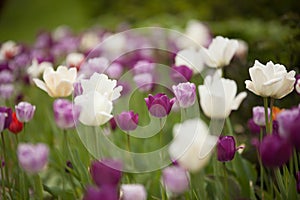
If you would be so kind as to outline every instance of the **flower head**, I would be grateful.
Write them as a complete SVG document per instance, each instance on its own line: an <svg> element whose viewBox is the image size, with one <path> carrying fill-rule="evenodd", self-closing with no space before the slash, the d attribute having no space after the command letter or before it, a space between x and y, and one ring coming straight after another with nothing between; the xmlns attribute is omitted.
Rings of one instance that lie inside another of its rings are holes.
<svg viewBox="0 0 300 200"><path fill-rule="evenodd" d="M198 51L194 49L185 49L178 52L177 53L175 59L175 64L176 66L180 66L182 65L186 66L192 70L194 74L198 74L201 73L204 68L204 64L202 56L202 54Z"/></svg>
<svg viewBox="0 0 300 200"><path fill-rule="evenodd" d="M207 125L203 121L199 119L190 119L180 124L176 124L173 129L173 140L169 148L169 153L172 159L177 161L180 166L190 171L194 172L199 170L205 166L209 161L213 148L217 141L217 137L210 135Z"/></svg>
<svg viewBox="0 0 300 200"><path fill-rule="evenodd" d="M35 145L31 144L28 144L22 143L18 145L17 155L18 153L18 160L20 165L26 172L34 174L39 172L43 170L43 169L46 165L48 161L48 158L49 150L48 146L42 143L39 143Z"/></svg>
<svg viewBox="0 0 300 200"><path fill-rule="evenodd" d="M2 120L3 128L1 131L9 127L11 123L12 119L12 109L7 107L0 107L0 112L2 116Z"/></svg>
<svg viewBox="0 0 300 200"><path fill-rule="evenodd" d="M33 59L32 61L32 65L28 67L27 72L30 76L30 77L34 78L38 78L45 70L45 69L49 67L53 67L52 63L48 62L44 62L38 63L37 59Z"/></svg>
<svg viewBox="0 0 300 200"><path fill-rule="evenodd" d="M180 83L189 81L192 78L193 72L190 68L184 65L179 65L181 66L174 66L172 67L170 75L172 80L176 83Z"/></svg>
<svg viewBox="0 0 300 200"><path fill-rule="evenodd" d="M109 185L104 185L100 188L92 186L88 186L86 190L84 195L83 200L101 200L99 199L108 200L119 200L118 195L118 191L117 187Z"/></svg>
<svg viewBox="0 0 300 200"><path fill-rule="evenodd" d="M264 126L266 125L265 118L265 112L264 107L260 106L257 106L252 108L253 118L254 123L258 125L259 126ZM268 119L270 116L270 110L268 107Z"/></svg>
<svg viewBox="0 0 300 200"><path fill-rule="evenodd" d="M73 103L68 100L64 99L58 99L54 101L53 106L54 115L55 121L58 127L65 129L74 128L78 121L78 120L80 113L80 108L78 105L74 105Z"/></svg>
<svg viewBox="0 0 300 200"><path fill-rule="evenodd" d="M75 68L72 68L68 69L67 67L63 66L59 66L56 71L51 67L47 67L44 72L43 75L44 82L38 79L34 78L33 80L36 85L41 89L47 92L49 96L54 97L64 97L68 96L72 93L73 89L73 84L76 80L77 72Z"/></svg>
<svg viewBox="0 0 300 200"><path fill-rule="evenodd" d="M207 76L204 81L204 85L198 86L199 93L200 97L200 104L206 116L213 118L224 118L228 117L232 110L237 110L244 98L246 98L247 94L246 92L241 92L236 97L237 91L237 85L235 81L228 79L221 78L219 74L215 73L213 77L211 76Z"/></svg>
<svg viewBox="0 0 300 200"><path fill-rule="evenodd" d="M148 98L145 98L145 101L149 111L152 116L160 118L167 116L170 112L173 105L175 101L175 99L169 99L168 96L162 93L159 93L154 96L153 96L150 94L149 93Z"/></svg>
<svg viewBox="0 0 300 200"><path fill-rule="evenodd" d="M79 118L79 121L84 124L90 126L99 126L107 122L113 117L111 114L113 107L112 101L108 100L106 96L103 95L98 92L89 92L89 93L82 95L76 96L74 100L75 104L76 105L80 106L81 110Z"/></svg>
<svg viewBox="0 0 300 200"><path fill-rule="evenodd" d="M15 106L16 113L17 117L20 122L28 122L33 118L35 111L36 107L27 102L20 102L19 104Z"/></svg>
<svg viewBox="0 0 300 200"><path fill-rule="evenodd" d="M137 112L135 115L133 111L129 111L127 112L123 112L118 115L117 115L114 117L118 126L123 130L126 131L132 131L136 129L138 124L138 116Z"/></svg>
<svg viewBox="0 0 300 200"><path fill-rule="evenodd" d="M71 53L67 55L66 60L66 65L69 67L74 67L78 69L79 69L81 65L84 60L84 55L80 53Z"/></svg>
<svg viewBox="0 0 300 200"><path fill-rule="evenodd" d="M196 97L196 90L195 92L196 87L194 83L187 82L185 83L181 83L175 86L172 86L173 91L175 95L176 99L179 104L180 107L183 108L187 108L191 106L195 103Z"/></svg>
<svg viewBox="0 0 300 200"><path fill-rule="evenodd" d="M109 159L105 159L100 161L93 161L90 167L90 172L93 180L97 186L101 187L105 185L109 185L116 186L118 185L121 179L122 175L122 164L120 161L116 160Z"/></svg>
<svg viewBox="0 0 300 200"><path fill-rule="evenodd" d="M300 150L300 136L299 132L300 126L300 107L296 107L298 108L294 108L287 110L285 110L279 113L277 117L278 124L279 128L279 132L280 136L288 140L294 145L296 149Z"/></svg>
<svg viewBox="0 0 300 200"><path fill-rule="evenodd" d="M263 165L267 166L268 167L279 167L286 163L290 158L292 154L292 145L286 140L282 138L277 134L271 134L273 135L268 135L264 137L260 145L259 146L259 151Z"/></svg>
<svg viewBox="0 0 300 200"><path fill-rule="evenodd" d="M181 194L188 190L190 185L189 184L189 174L186 170L179 166L173 166L165 168L162 172L162 180L163 184L165 187L167 192L174 194Z"/></svg>
<svg viewBox="0 0 300 200"><path fill-rule="evenodd" d="M234 157L236 150L235 141L233 136L225 136L223 137L221 136L218 141L217 147L217 151L218 161L222 162L231 161Z"/></svg>
<svg viewBox="0 0 300 200"><path fill-rule="evenodd" d="M255 94L264 97L271 97L276 99L280 99L292 92L294 88L295 78L295 71L287 72L286 67L280 64L275 64L271 61L264 65L260 63L260 62L256 60L253 67L249 69L251 80L245 80L246 88Z"/></svg>
<svg viewBox="0 0 300 200"><path fill-rule="evenodd" d="M221 36L216 36L212 41L207 49L203 47L200 51L204 60L206 65L213 68L220 68L225 66L229 64L234 55L238 49L238 42L237 40L225 38Z"/></svg>
<svg viewBox="0 0 300 200"><path fill-rule="evenodd" d="M118 81L109 79L107 75L103 74L95 73L89 78L91 79L85 79L81 80L81 83L83 91L82 95L84 95L90 92L97 92L102 95L106 97L109 101L111 101L115 100L120 97L120 93L122 90L122 86L117 86L117 82Z"/></svg>
<svg viewBox="0 0 300 200"><path fill-rule="evenodd" d="M147 198L147 193L144 186L140 184L122 184L121 187L121 200L146 200Z"/></svg>
<svg viewBox="0 0 300 200"><path fill-rule="evenodd" d="M17 117L16 112L13 112L12 115L12 120L8 128L9 131L15 134L17 134L23 130L23 123L19 121Z"/></svg>

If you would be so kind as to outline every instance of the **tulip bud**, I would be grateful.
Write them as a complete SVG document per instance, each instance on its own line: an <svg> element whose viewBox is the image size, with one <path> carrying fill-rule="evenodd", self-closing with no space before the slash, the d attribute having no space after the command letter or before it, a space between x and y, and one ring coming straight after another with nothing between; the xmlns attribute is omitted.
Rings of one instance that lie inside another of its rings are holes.
<svg viewBox="0 0 300 200"><path fill-rule="evenodd" d="M55 122L56 122L57 126L63 129L74 128L78 120L80 113L80 107L77 105L72 104L70 101L63 99L58 99L54 101L53 106Z"/></svg>
<svg viewBox="0 0 300 200"><path fill-rule="evenodd" d="M260 106L256 106L255 108L254 106L252 110L253 114L253 119L254 123L260 126L264 126L266 125L265 116L265 112L264 107ZM270 110L268 107L268 119L270 116Z"/></svg>
<svg viewBox="0 0 300 200"><path fill-rule="evenodd" d="M170 112L173 105L175 101L175 99L169 99L168 96L162 93L160 93L153 96L150 93L148 97L149 98L145 98L145 101L149 111L151 115L155 117L160 118L167 116Z"/></svg>
<svg viewBox="0 0 300 200"><path fill-rule="evenodd" d="M94 186L88 186L86 190L85 194L83 198L83 200L101 200L99 199L108 200L119 200L118 196L118 192L117 187L109 185L104 185L100 187L102 188L92 187Z"/></svg>
<svg viewBox="0 0 300 200"><path fill-rule="evenodd" d="M27 102L20 102L19 104L15 106L16 113L17 117L20 122L28 122L32 119L35 112L36 107Z"/></svg>
<svg viewBox="0 0 300 200"><path fill-rule="evenodd" d="M121 200L146 200L147 198L147 194L145 189L143 185L139 184L124 184L122 185L121 186Z"/></svg>
<svg viewBox="0 0 300 200"><path fill-rule="evenodd" d="M17 151L19 163L22 168L27 172L30 173L37 173L41 171L46 165L48 161L49 148L44 144L40 143L35 145L31 144L27 144L23 143L18 145L18 149Z"/></svg>
<svg viewBox="0 0 300 200"><path fill-rule="evenodd" d="M179 65L181 66L174 66L172 67L170 75L172 80L176 83L180 83L189 81L191 78L193 74L193 71L191 69L184 65Z"/></svg>
<svg viewBox="0 0 300 200"><path fill-rule="evenodd" d="M235 141L233 136L221 136L218 141L217 148L217 156L219 161L222 162L231 161L234 157L236 150Z"/></svg>
<svg viewBox="0 0 300 200"><path fill-rule="evenodd" d="M23 123L22 123L18 120L15 112L13 112L12 115L12 120L8 128L9 131L15 134L17 134L23 130Z"/></svg>
<svg viewBox="0 0 300 200"><path fill-rule="evenodd" d="M276 134L272 134L274 135L268 135L264 137L259 147L259 151L260 155L263 165L267 166L268 167L279 167L286 163L290 158L292 154L292 145L286 140L282 138L278 135Z"/></svg>
<svg viewBox="0 0 300 200"><path fill-rule="evenodd" d="M189 189L189 175L187 171L179 166L172 166L164 169L162 173L162 180L167 192L178 195L183 193Z"/></svg>
<svg viewBox="0 0 300 200"><path fill-rule="evenodd" d="M108 159L103 159L105 160L97 161L93 161L90 168L90 171L92 178L97 186L101 187L104 185L110 185L114 186L118 185L119 181L121 180L122 174L121 170L122 168L122 164L120 161Z"/></svg>
<svg viewBox="0 0 300 200"><path fill-rule="evenodd" d="M176 86L172 86L173 91L175 95L176 99L178 102L180 107L183 108L187 108L193 105L195 102L196 97L195 84L187 82L185 83L181 83Z"/></svg>
<svg viewBox="0 0 300 200"><path fill-rule="evenodd" d="M122 130L127 131L132 131L136 129L138 124L138 120L139 118L138 114L134 114L134 112L133 111L129 111L127 112L123 112L120 114L115 116L115 119L117 124Z"/></svg>

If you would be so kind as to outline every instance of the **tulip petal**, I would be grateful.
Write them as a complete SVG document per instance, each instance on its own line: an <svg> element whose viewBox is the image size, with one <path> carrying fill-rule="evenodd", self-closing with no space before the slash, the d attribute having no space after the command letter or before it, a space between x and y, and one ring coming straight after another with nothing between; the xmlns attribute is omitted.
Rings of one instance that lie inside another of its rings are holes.
<svg viewBox="0 0 300 200"><path fill-rule="evenodd" d="M64 97L68 96L72 93L73 89L73 85L72 82L65 80L61 80L58 85L57 85L55 89L55 94L53 94L57 97Z"/></svg>
<svg viewBox="0 0 300 200"><path fill-rule="evenodd" d="M233 110L237 110L239 107L242 101L247 97L247 93L246 92L242 92L238 94L232 103L231 108Z"/></svg>

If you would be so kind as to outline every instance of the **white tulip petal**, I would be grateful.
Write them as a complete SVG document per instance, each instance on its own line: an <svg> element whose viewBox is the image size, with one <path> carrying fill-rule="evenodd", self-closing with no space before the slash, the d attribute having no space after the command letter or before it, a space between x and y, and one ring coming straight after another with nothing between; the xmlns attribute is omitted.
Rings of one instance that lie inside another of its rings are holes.
<svg viewBox="0 0 300 200"><path fill-rule="evenodd" d="M231 108L233 110L237 110L239 107L242 101L247 97L247 93L246 92L242 92L237 95L232 103Z"/></svg>

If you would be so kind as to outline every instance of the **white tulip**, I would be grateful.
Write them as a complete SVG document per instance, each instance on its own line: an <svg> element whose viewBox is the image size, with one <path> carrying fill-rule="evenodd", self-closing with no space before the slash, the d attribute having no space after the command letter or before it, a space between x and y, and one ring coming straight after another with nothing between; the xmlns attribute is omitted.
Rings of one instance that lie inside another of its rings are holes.
<svg viewBox="0 0 300 200"><path fill-rule="evenodd" d="M82 63L84 60L84 55L80 53L71 53L67 55L66 60L66 65L70 67L74 67L79 68Z"/></svg>
<svg viewBox="0 0 300 200"><path fill-rule="evenodd" d="M188 67L193 70L194 73L199 73L203 70L204 66L204 62L202 56L202 54L198 51L194 49L185 49L178 52L175 58L175 65L177 66L184 65Z"/></svg>
<svg viewBox="0 0 300 200"><path fill-rule="evenodd" d="M169 148L169 153L172 159L172 160L176 160L179 164L181 166L189 171L194 172L199 170L205 166L209 161L213 148L217 141L217 137L210 135L207 125L203 121L198 118L194 119L190 119L186 121L181 124L176 124L173 129L173 140Z"/></svg>
<svg viewBox="0 0 300 200"><path fill-rule="evenodd" d="M111 101L115 100L120 97L121 94L120 93L122 90L122 86L115 87L117 86L117 82L118 81L109 79L107 75L103 74L95 73L89 78L91 79L82 79L81 82L82 87L83 91L83 95L88 93L91 92L95 91L106 97L109 101Z"/></svg>
<svg viewBox="0 0 300 200"><path fill-rule="evenodd" d="M79 119L80 122L86 125L91 126L99 126L107 122L113 117L111 114L113 107L113 106L112 102L108 100L105 96L96 91L92 91L85 94L77 96L74 98L75 105L79 105L81 107L81 111Z"/></svg>
<svg viewBox="0 0 300 200"><path fill-rule="evenodd" d="M243 100L247 96L247 92L241 92L236 97L237 91L237 85L235 81L228 79L221 78L219 73L215 73L214 76L207 76L204 81L204 85L198 86L199 93L200 97L200 104L202 109L206 116L219 119L228 117L232 110L237 110Z"/></svg>
<svg viewBox="0 0 300 200"><path fill-rule="evenodd" d="M49 96L54 97L64 97L68 96L72 93L73 89L73 83L75 82L77 74L77 69L73 68L68 69L67 67L63 66L59 66L55 72L53 68L53 67L48 66L45 70L43 74L43 76L44 82L36 78L33 79L34 83L41 89L47 92Z"/></svg>
<svg viewBox="0 0 300 200"><path fill-rule="evenodd" d="M179 37L176 42L177 46L179 46L180 49L193 47L194 48L198 48L202 46L209 46L207 45L211 42L212 36L208 27L204 24L197 20L190 20L187 24L185 32L183 37Z"/></svg>
<svg viewBox="0 0 300 200"><path fill-rule="evenodd" d="M27 73L33 78L37 78L38 77L42 74L43 74L44 70L49 67L53 67L52 63L48 62L43 62L39 64L37 60L35 59L32 60L32 65L27 69Z"/></svg>
<svg viewBox="0 0 300 200"><path fill-rule="evenodd" d="M253 67L249 68L249 72L251 80L245 80L246 88L257 95L264 97L271 97L276 99L280 99L292 92L294 88L295 78L295 72L296 71L292 70L288 73L285 66L280 64L275 64L271 61L264 65L260 63L260 62L256 60Z"/></svg>
<svg viewBox="0 0 300 200"><path fill-rule="evenodd" d="M200 51L203 57L205 64L210 67L215 68L220 68L225 66L229 64L234 55L238 49L239 44L237 40L225 38L221 36L216 36L212 41L212 42L207 49L203 47Z"/></svg>
<svg viewBox="0 0 300 200"><path fill-rule="evenodd" d="M15 43L16 42L9 40L11 41L7 41L3 43L2 44L0 50L0 61L4 60L8 60L12 58L17 55L20 51L21 50L20 46Z"/></svg>
<svg viewBox="0 0 300 200"><path fill-rule="evenodd" d="M123 200L146 200L147 198L147 194L146 190L144 186L140 184L122 184L121 187L121 192L120 199Z"/></svg>

